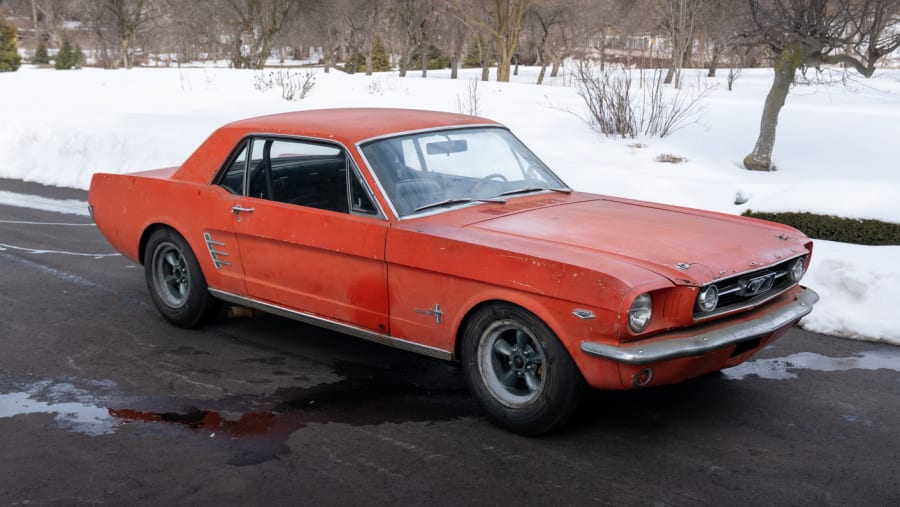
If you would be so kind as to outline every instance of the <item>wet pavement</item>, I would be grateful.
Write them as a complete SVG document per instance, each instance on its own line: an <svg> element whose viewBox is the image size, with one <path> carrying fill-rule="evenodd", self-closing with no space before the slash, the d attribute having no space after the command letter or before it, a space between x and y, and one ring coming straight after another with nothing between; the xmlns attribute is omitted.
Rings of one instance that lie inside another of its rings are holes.
<svg viewBox="0 0 900 507"><path fill-rule="evenodd" d="M173 328L159 317L148 298L141 268L113 253L86 216L0 205L0 505L192 504L409 505L431 504L618 505L900 505L897 465L900 461L900 348L840 339L794 330L746 364L679 385L633 392L590 392L569 429L542 439L522 438L489 425L465 389L457 366L269 316L218 320L198 332ZM83 193L0 181L0 190L60 200L85 199Z"/></svg>

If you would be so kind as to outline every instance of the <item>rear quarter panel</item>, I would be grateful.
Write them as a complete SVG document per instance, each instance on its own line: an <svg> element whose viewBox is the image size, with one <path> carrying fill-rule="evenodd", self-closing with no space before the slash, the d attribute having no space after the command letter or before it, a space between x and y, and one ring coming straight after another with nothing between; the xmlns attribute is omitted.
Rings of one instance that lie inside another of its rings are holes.
<svg viewBox="0 0 900 507"><path fill-rule="evenodd" d="M175 230L188 242L199 263L210 286L238 294L243 293L243 283L238 278L240 266L239 252L233 240L231 207L237 200L219 186L169 179L174 169L168 169L121 175L98 173L93 176L89 193L89 200L97 227L116 250L137 263L142 263L142 239L152 226L166 226ZM225 240L226 246L218 248L228 250L233 269L216 269L207 250L203 232L210 232L218 240Z"/></svg>

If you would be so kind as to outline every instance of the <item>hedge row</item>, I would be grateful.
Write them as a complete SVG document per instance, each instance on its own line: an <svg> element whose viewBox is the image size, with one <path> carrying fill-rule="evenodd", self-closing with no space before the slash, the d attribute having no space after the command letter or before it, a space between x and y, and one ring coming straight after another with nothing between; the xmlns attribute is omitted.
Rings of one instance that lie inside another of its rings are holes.
<svg viewBox="0 0 900 507"><path fill-rule="evenodd" d="M840 242L867 245L900 245L900 224L891 223L870 219L854 219L815 214L807 212L780 212L776 213L754 212L748 209L742 215L788 225L800 230L811 238Z"/></svg>

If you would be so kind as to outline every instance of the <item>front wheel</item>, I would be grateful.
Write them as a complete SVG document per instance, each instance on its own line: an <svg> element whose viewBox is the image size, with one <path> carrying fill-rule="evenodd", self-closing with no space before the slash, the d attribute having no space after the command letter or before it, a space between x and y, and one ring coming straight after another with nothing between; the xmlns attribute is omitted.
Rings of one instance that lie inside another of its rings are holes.
<svg viewBox="0 0 900 507"><path fill-rule="evenodd" d="M462 366L468 386L488 415L495 423L519 433L530 435L539 435L561 427L569 420L576 410L584 388L584 381L572 358L549 327L532 314L514 305L498 303L478 310L472 317L465 331L462 344Z"/></svg>
<svg viewBox="0 0 900 507"><path fill-rule="evenodd" d="M198 262L187 242L177 233L170 229L159 229L150 236L145 248L144 260L145 276L151 297L158 311L169 321L182 327L190 328L197 327L211 318L220 307L220 302L209 294L208 287Z"/></svg>

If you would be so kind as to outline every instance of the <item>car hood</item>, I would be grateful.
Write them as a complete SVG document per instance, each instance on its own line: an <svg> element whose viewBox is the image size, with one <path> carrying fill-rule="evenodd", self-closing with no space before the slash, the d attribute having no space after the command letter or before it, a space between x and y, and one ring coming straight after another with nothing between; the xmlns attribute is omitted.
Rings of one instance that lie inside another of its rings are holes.
<svg viewBox="0 0 900 507"><path fill-rule="evenodd" d="M598 255L611 256L623 261L652 271L678 284L702 285L712 280L774 264L806 252L804 244L808 240L799 231L775 224L711 212L596 196L596 199L572 201L521 210L486 220L473 221L464 227L496 234L509 235L543 243L549 254L561 261L565 261L566 250L587 249Z"/></svg>

